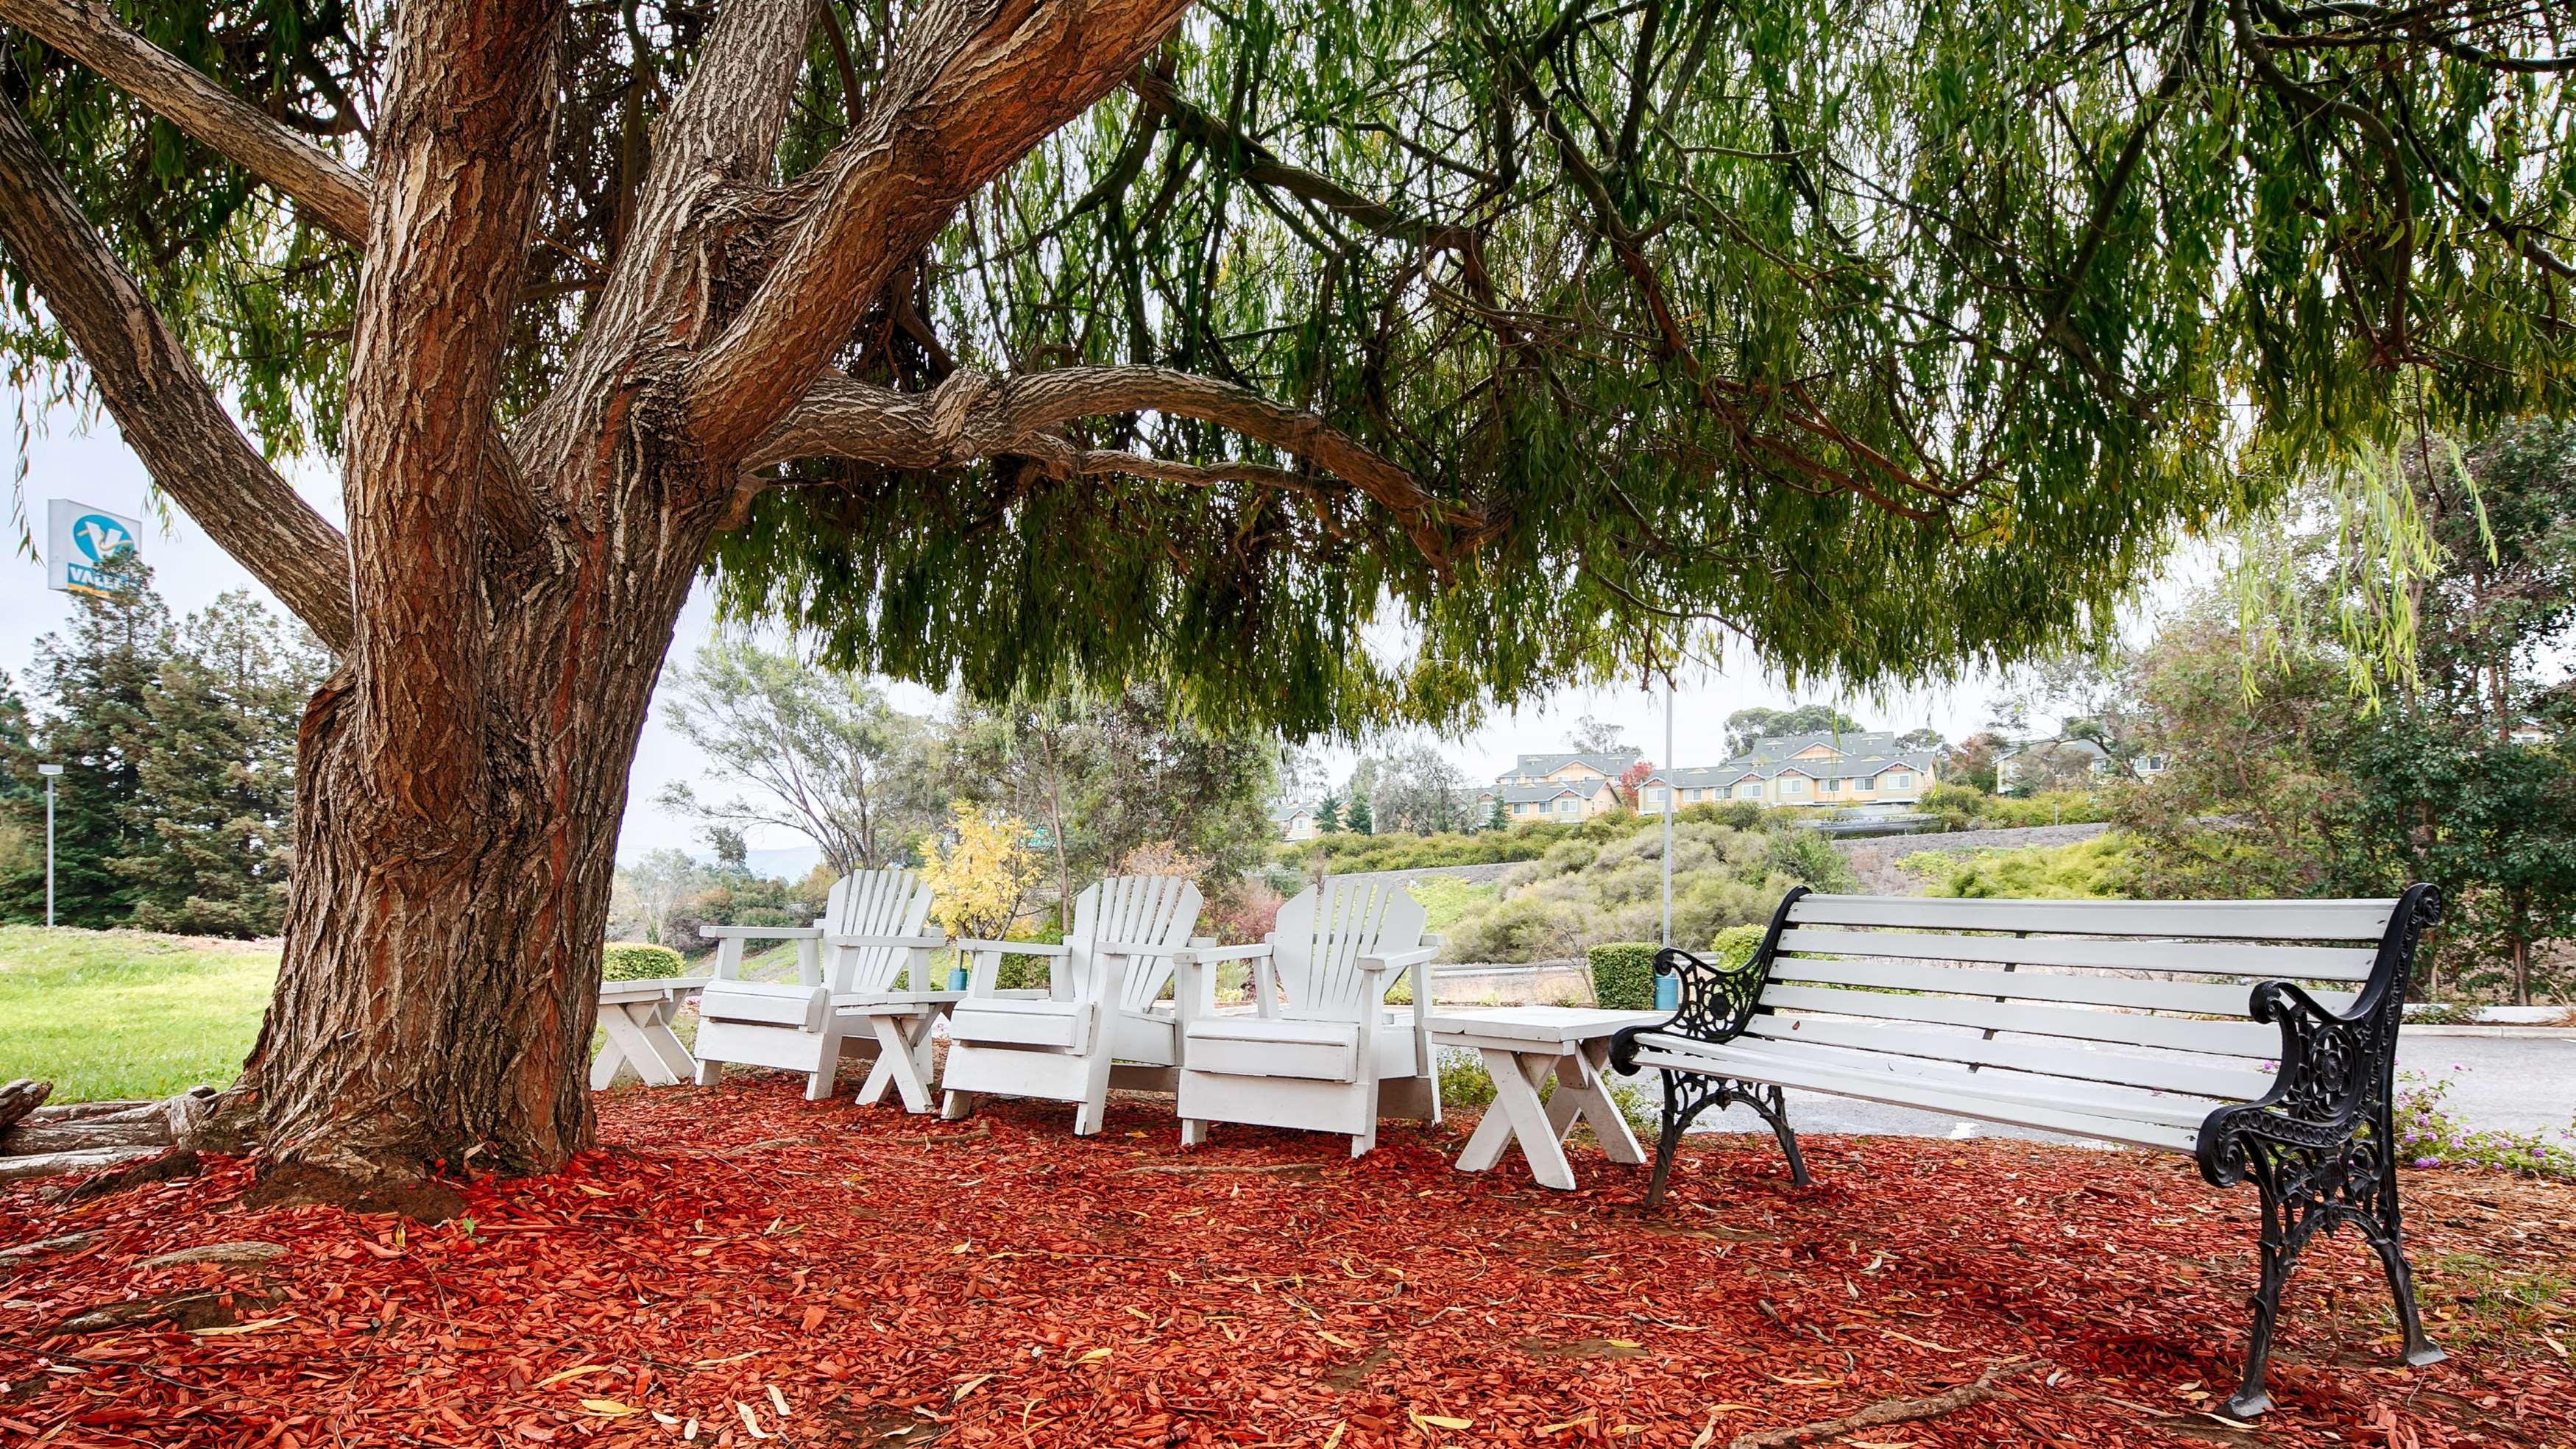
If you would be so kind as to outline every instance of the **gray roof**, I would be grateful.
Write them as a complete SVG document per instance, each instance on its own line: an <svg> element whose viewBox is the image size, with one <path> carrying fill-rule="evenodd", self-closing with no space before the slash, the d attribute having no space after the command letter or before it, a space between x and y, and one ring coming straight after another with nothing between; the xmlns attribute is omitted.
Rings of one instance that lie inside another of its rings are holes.
<svg viewBox="0 0 2576 1449"><path fill-rule="evenodd" d="M1509 779L1520 775L1545 776L1570 764L1579 763L1589 766L1606 776L1616 778L1643 757L1635 754L1571 752L1548 753L1519 755L1513 768L1505 772L1499 779Z"/></svg>
<svg viewBox="0 0 2576 1449"><path fill-rule="evenodd" d="M1811 747L1822 745L1850 757L1869 755L1887 756L1899 753L1893 731L1823 731L1757 738L1744 755L1727 763L1734 763L1787 758Z"/></svg>
<svg viewBox="0 0 2576 1449"><path fill-rule="evenodd" d="M1870 777L1894 770L1933 771L1932 751L1891 751L1849 756L1839 760L1803 761L1745 756L1717 766L1685 767L1649 775L1645 784L1665 783L1682 790L1730 785L1746 778L1769 779L1792 773L1820 780Z"/></svg>
<svg viewBox="0 0 2576 1449"><path fill-rule="evenodd" d="M1477 795L1478 800L1500 799L1507 804L1543 802L1568 794L1580 799L1588 799L1611 787L1610 780L1578 780L1558 782L1545 782L1526 785L1500 785L1480 790Z"/></svg>

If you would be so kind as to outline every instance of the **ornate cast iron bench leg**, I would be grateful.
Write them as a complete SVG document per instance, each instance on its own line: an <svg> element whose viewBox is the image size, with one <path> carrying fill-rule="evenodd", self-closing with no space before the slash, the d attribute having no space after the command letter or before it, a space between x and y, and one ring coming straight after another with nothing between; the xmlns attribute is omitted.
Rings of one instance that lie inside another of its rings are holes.
<svg viewBox="0 0 2576 1449"><path fill-rule="evenodd" d="M1697 1116L1712 1106L1722 1109L1739 1104L1749 1107L1770 1125L1790 1165L1793 1185L1806 1186L1811 1182L1786 1113L1782 1090L1776 1086L1763 1086L1681 1072L1665 1071L1663 1116L1654 1167L1644 1206L1650 1210L1660 1203L1682 1135Z"/></svg>

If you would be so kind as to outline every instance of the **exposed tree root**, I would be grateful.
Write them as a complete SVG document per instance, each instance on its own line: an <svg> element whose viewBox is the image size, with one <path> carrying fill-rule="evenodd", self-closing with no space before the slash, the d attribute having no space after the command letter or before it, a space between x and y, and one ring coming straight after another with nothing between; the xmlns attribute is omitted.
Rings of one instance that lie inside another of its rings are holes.
<svg viewBox="0 0 2576 1449"><path fill-rule="evenodd" d="M60 1204L77 1204L116 1194L138 1186L194 1176L202 1169L199 1154L192 1148L178 1147L91 1175L76 1182L47 1190L45 1196Z"/></svg>
<svg viewBox="0 0 2576 1449"><path fill-rule="evenodd" d="M242 1200L252 1209L308 1205L335 1206L362 1213L397 1213L416 1221L435 1224L447 1221L464 1212L464 1196L451 1184L431 1178L395 1179L362 1176L313 1166L291 1164L266 1168Z"/></svg>
<svg viewBox="0 0 2576 1449"><path fill-rule="evenodd" d="M1963 1409L1993 1396L1997 1382L2032 1366L2027 1361L2008 1361L1989 1368L1978 1380L1932 1397L1883 1400L1836 1419L1747 1433L1734 1438L1729 1449L1776 1449L1836 1438L1867 1428L1930 1419Z"/></svg>
<svg viewBox="0 0 2576 1449"><path fill-rule="evenodd" d="M43 1329L38 1337L104 1332L142 1324L167 1322L187 1331L230 1326L240 1322L243 1310L255 1311L273 1305L273 1298L236 1289L186 1288L115 1303L103 1304L68 1315Z"/></svg>

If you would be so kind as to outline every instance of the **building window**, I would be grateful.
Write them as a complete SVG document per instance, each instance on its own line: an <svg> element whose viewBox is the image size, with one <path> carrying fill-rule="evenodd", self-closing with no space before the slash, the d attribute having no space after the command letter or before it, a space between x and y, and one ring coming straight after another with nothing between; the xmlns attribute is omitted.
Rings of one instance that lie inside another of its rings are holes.
<svg viewBox="0 0 2576 1449"><path fill-rule="evenodd" d="M1577 808L1577 803L1573 798L1559 798L1555 803L1555 812L1560 815L1571 815L1575 813Z"/></svg>
<svg viewBox="0 0 2576 1449"><path fill-rule="evenodd" d="M1783 797L1802 796L1806 794L1808 782L1803 778L1791 776L1781 778L1778 782L1779 791Z"/></svg>
<svg viewBox="0 0 2576 1449"><path fill-rule="evenodd" d="M1652 809L1660 809L1664 805L1666 791L1660 787L1652 787L1642 790L1642 802L1645 807Z"/></svg>
<svg viewBox="0 0 2576 1449"><path fill-rule="evenodd" d="M1885 777L1888 788L1894 790L1905 790L1913 788L1915 778L1909 773L1892 773Z"/></svg>
<svg viewBox="0 0 2576 1449"><path fill-rule="evenodd" d="M1761 785L1757 782L1748 782L1737 785L1736 794L1739 799L1750 800L1758 800L1761 796Z"/></svg>
<svg viewBox="0 0 2576 1449"><path fill-rule="evenodd" d="M1874 791L1878 786L1878 776L1861 777L1857 788L1862 791Z"/></svg>

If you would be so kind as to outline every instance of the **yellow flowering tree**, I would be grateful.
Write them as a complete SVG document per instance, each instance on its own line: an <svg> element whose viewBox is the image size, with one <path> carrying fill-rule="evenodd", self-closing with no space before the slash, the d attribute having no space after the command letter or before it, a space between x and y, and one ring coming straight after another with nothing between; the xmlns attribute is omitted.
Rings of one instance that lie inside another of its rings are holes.
<svg viewBox="0 0 2576 1449"><path fill-rule="evenodd" d="M1019 913L1021 904L1038 873L1039 862L1027 844L1031 827L1009 813L979 809L961 800L951 803L949 840L932 843L922 873L934 891L934 914L950 936L1003 940Z"/></svg>

